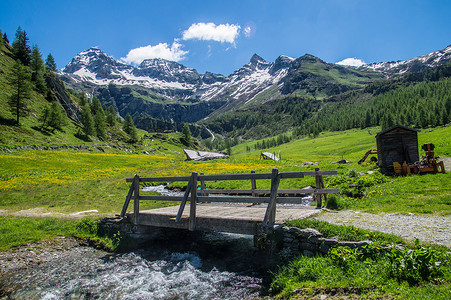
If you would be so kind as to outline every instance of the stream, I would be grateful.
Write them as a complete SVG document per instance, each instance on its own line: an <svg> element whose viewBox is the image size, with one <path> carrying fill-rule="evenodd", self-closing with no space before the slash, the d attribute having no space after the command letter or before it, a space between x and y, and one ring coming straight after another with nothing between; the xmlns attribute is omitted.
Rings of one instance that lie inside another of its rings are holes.
<svg viewBox="0 0 451 300"><path fill-rule="evenodd" d="M80 245L59 251L45 252L42 260L34 258L35 262L25 267L14 268L0 274L0 299L244 299L267 295L268 269L272 267L264 260L268 258L254 248L252 236L215 233L208 234L182 233L188 236L157 241L152 240L136 249L122 253L109 253L86 246ZM35 249L26 251L38 251Z"/></svg>
<svg viewBox="0 0 451 300"><path fill-rule="evenodd" d="M247 299L267 296L271 278L270 271L276 270L277 254L268 259L268 253L256 249L253 244L253 236L221 233L204 233L173 230L167 232L159 239L149 240L134 248L121 253L108 253L74 241L68 246L60 243L50 246L37 244L25 246L18 249L0 253L0 299L223 299ZM184 193L169 190L161 186L146 187L142 190L157 192L164 195L179 196ZM299 205L309 205L312 197L303 197Z"/></svg>

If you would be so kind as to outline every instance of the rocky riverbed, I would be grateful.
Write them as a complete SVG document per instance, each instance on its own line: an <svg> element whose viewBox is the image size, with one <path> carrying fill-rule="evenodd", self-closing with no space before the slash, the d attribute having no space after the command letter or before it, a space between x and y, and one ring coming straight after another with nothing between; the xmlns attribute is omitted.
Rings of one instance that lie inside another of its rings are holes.
<svg viewBox="0 0 451 300"><path fill-rule="evenodd" d="M110 253L90 247L87 242L74 239L61 237L50 241L43 241L0 252L0 299L84 299L89 298L112 299L238 299L258 297L266 295L269 278L267 270L272 268L264 261L267 257L256 252L253 246L253 236L245 236L221 234L195 234L172 241L152 241L136 249L120 253Z"/></svg>

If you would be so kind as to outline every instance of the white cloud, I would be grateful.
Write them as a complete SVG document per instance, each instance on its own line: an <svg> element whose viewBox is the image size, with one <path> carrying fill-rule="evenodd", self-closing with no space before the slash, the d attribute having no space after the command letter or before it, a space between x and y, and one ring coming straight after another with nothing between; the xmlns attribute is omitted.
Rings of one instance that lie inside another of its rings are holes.
<svg viewBox="0 0 451 300"><path fill-rule="evenodd" d="M343 60L336 63L336 64L350 66L358 67L366 64L363 60L355 58L347 58Z"/></svg>
<svg viewBox="0 0 451 300"><path fill-rule="evenodd" d="M142 47L137 48L130 50L126 57L121 58L122 61L129 63L140 64L143 60L147 59L156 58L162 58L168 60L177 62L183 60L188 52L181 49L182 45L175 39L170 48L167 43L160 43L154 46L150 45Z"/></svg>
<svg viewBox="0 0 451 300"><path fill-rule="evenodd" d="M183 33L182 39L185 40L195 39L202 40L210 40L219 42L223 43L225 42L229 43L234 44L236 39L239 35L240 27L239 25L229 24L222 24L216 25L213 23L194 23L186 30Z"/></svg>
<svg viewBox="0 0 451 300"><path fill-rule="evenodd" d="M244 33L245 37L250 37L252 30L250 26L246 26L244 29Z"/></svg>

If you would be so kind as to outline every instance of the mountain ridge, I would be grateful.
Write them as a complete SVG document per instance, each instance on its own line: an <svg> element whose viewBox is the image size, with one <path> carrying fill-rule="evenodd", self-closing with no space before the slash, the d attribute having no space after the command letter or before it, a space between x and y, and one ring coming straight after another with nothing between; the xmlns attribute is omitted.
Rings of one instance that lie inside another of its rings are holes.
<svg viewBox="0 0 451 300"><path fill-rule="evenodd" d="M118 102L110 95L103 97L105 88L112 84L121 88L130 87L135 91L140 90L139 95L132 92L133 97L128 97L129 104L121 100L121 107L115 105L121 115L131 114L136 118L145 114L157 118L163 115L167 117L172 114L162 114L161 110L171 110L170 105L191 105L210 102L215 110L208 109L204 112L196 113L196 118L180 118L175 115L169 118L182 122L193 122L239 108L246 105L252 105L276 99L284 95L302 95L319 99L325 98L351 90L361 88L368 84L383 78L393 78L418 70L422 70L451 61L451 45L447 48L405 61L369 64L357 68L328 63L308 53L296 59L281 54L274 62L268 62L257 54L253 54L249 62L227 76L208 72L200 75L196 70L175 62L157 58L145 60L136 66L123 63L108 55L97 47L93 47L81 52L59 72L61 79L74 89L81 89L97 95L104 104ZM132 106L136 108L136 101L140 101L141 112L133 111Z"/></svg>

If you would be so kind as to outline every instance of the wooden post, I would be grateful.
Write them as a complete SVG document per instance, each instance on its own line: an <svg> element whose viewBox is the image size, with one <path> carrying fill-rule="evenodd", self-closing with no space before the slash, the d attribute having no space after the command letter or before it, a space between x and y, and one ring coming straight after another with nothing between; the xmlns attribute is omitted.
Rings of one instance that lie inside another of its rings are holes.
<svg viewBox="0 0 451 300"><path fill-rule="evenodd" d="M197 172L193 172L192 175L191 197L190 208L189 228L187 228L191 231L194 231L196 226L196 214L197 194L197 186L198 176Z"/></svg>
<svg viewBox="0 0 451 300"><path fill-rule="evenodd" d="M317 190L321 188L322 176L317 174L315 177L316 184L316 188ZM317 207L319 210L322 206L321 198L321 194L317 193L315 193L315 196L317 204ZM319 168L315 168L315 172L318 172L320 170Z"/></svg>
<svg viewBox="0 0 451 300"><path fill-rule="evenodd" d="M256 188L256 179L254 178L252 178L251 181L252 197L257 197L257 193L255 192ZM251 170L251 173L254 174L255 174L255 170Z"/></svg>
<svg viewBox="0 0 451 300"><path fill-rule="evenodd" d="M128 209L129 204L134 192L134 181L133 181L130 187L128 194L127 194L125 202L120 215L121 218L125 217L127 209Z"/></svg>
<svg viewBox="0 0 451 300"><path fill-rule="evenodd" d="M180 205L178 213L176 217L176 222L179 222L183 214L184 209L189 195L191 191L192 179L193 178L190 178L184 194L183 199Z"/></svg>
<svg viewBox="0 0 451 300"><path fill-rule="evenodd" d="M203 179L200 181L201 189L201 196L205 196L206 194L206 185L204 180ZM200 175L204 175L203 171L201 174L200 172Z"/></svg>
<svg viewBox="0 0 451 300"><path fill-rule="evenodd" d="M271 178L271 193L268 205L264 219L263 224L265 226L269 227L273 227L275 222L276 209L277 199L277 192L280 181L280 177L278 171L275 167L272 171Z"/></svg>
<svg viewBox="0 0 451 300"><path fill-rule="evenodd" d="M140 182L138 174L135 174L133 182L134 188L134 221L135 225L139 225L139 192Z"/></svg>

